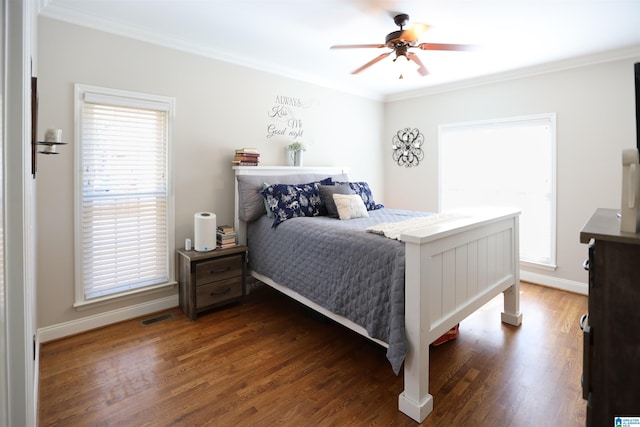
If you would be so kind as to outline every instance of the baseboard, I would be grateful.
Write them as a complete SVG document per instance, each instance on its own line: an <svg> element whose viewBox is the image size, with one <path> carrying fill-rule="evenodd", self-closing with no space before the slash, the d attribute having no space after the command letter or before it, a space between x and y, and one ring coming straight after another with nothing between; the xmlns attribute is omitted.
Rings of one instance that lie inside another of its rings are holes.
<svg viewBox="0 0 640 427"><path fill-rule="evenodd" d="M521 270L520 275L521 280L550 287L583 295L588 295L588 285L589 284L550 276Z"/></svg>
<svg viewBox="0 0 640 427"><path fill-rule="evenodd" d="M33 376L34 374L33 385L33 400L34 404L32 410L32 416L35 421L36 419L35 425L37 426L39 403L39 397L40 363L40 346L39 335L36 331L34 338L34 369Z"/></svg>
<svg viewBox="0 0 640 427"><path fill-rule="evenodd" d="M38 345L42 343L87 331L118 322L142 316L178 306L178 295L171 296L91 316L38 329L36 341ZM521 270L520 275L521 280L537 284L584 295L588 295L588 284Z"/></svg>
<svg viewBox="0 0 640 427"><path fill-rule="evenodd" d="M178 306L178 295L174 295L147 302L130 306L91 316L38 329L38 338L40 343L42 343L87 331L118 322L142 316L160 311Z"/></svg>

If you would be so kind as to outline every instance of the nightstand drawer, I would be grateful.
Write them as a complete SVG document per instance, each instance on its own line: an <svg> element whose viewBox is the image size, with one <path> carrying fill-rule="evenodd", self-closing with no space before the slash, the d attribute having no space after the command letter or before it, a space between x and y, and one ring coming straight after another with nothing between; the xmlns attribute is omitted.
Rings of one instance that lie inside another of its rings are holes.
<svg viewBox="0 0 640 427"><path fill-rule="evenodd" d="M235 298L239 298L243 296L243 282L242 277L236 277L197 287L196 291L197 295L196 304L197 309L229 300Z"/></svg>
<svg viewBox="0 0 640 427"><path fill-rule="evenodd" d="M195 270L196 280L196 286L204 285L216 281L242 276L243 272L243 258L240 254L236 256L230 256L196 264Z"/></svg>

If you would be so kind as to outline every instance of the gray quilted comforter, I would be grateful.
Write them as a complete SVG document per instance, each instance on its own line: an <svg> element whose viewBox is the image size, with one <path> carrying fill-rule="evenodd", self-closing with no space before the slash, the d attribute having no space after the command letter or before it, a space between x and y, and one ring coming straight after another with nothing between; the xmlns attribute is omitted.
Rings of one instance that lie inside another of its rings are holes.
<svg viewBox="0 0 640 427"><path fill-rule="evenodd" d="M334 313L341 315L364 327L370 336L388 343L387 357L397 375L408 351L404 323L404 289L405 267L404 243L365 231L367 227L380 223L402 221L412 217L430 215L426 213L383 208L369 212L370 217L344 221L328 217L305 217L289 219L272 229L272 220L265 215L248 225L249 266L252 270L269 278L277 283L293 290Z"/></svg>

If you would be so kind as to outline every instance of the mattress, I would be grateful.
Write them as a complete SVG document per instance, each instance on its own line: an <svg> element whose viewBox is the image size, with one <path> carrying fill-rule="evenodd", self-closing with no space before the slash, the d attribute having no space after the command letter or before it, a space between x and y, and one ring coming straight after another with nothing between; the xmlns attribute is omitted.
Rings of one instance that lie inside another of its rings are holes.
<svg viewBox="0 0 640 427"><path fill-rule="evenodd" d="M405 250L403 242L365 231L368 227L382 223L404 221L410 218L430 215L430 213L382 208L368 212L369 217L344 221L324 216L291 218L272 228L273 220L264 215L248 224L247 239L249 250L249 268L281 285L293 290L330 311L345 317L366 329L369 336L388 343L387 356L394 372L398 374L408 350L404 324L404 304Z"/></svg>

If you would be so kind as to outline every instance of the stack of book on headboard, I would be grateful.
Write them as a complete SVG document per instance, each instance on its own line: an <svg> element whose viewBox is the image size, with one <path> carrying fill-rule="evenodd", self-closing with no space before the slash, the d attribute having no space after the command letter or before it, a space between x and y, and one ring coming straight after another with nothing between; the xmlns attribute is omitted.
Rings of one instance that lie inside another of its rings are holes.
<svg viewBox="0 0 640 427"><path fill-rule="evenodd" d="M232 162L232 166L257 166L259 162L259 158L260 154L258 152L255 148L242 148L240 149L236 149L234 158Z"/></svg>

